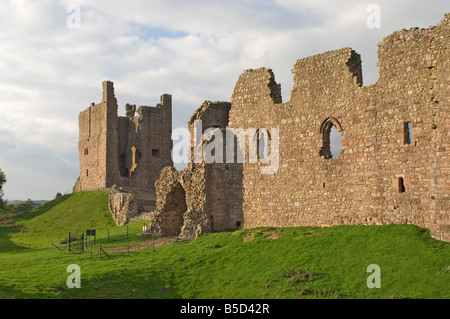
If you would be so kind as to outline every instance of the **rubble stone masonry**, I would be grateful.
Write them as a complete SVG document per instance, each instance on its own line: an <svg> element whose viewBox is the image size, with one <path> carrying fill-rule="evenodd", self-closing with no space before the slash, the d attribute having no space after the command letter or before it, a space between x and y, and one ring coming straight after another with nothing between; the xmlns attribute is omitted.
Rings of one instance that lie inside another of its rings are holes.
<svg viewBox="0 0 450 319"><path fill-rule="evenodd" d="M154 186L162 168L173 165L171 156L172 146L171 134L172 130L172 100L171 95L165 94L161 96L161 102L154 107L142 106L136 109L135 105L126 104L126 117L118 116L118 107L112 82L106 81L103 84L103 95L101 103L97 104L93 103L79 115L79 145L80 175L74 186L74 191L94 190L112 188L115 184L118 188L110 195L110 203L121 203L109 206L113 208L113 215L116 216L117 207L134 207L128 214L124 211L121 218L115 218L117 224L122 224L135 215L153 210L156 197ZM121 195L119 189L124 189ZM135 207L139 208L137 213Z"/></svg>
<svg viewBox="0 0 450 319"><path fill-rule="evenodd" d="M135 188L154 193L154 184L162 168L173 165L171 156L172 146L171 134L172 130L172 105L171 96L167 94L161 96L161 103L154 107L142 106L137 109L138 116L135 116L136 106L126 104L126 117L119 117L117 113L118 106L114 93L113 83L106 80L103 84L103 95L102 102L98 104L92 103L90 107L79 114L79 142L80 176L74 188L75 191L103 189L115 186Z"/></svg>
<svg viewBox="0 0 450 319"><path fill-rule="evenodd" d="M362 86L361 60L359 55L349 48L328 52L297 61L293 69L294 85L290 100L283 104L272 72L266 69L248 70L241 75L233 93L228 125L235 127L278 127L280 132L279 150L280 166L278 172L272 175L261 175L257 166L245 163L243 169L244 208L244 227L271 226L366 224L410 223L430 229L433 237L450 241L450 179L450 121L449 14L437 27L396 31L378 44L379 79L375 85ZM342 148L339 157L330 158L326 153L329 131L333 125L342 135Z"/></svg>
<svg viewBox="0 0 450 319"><path fill-rule="evenodd" d="M231 107L224 102L205 102L194 114L189 124L192 131L193 119L203 119L203 130L209 127L228 128L279 128L279 167L275 174L261 174L261 163L230 164L226 163L191 163L185 171L177 172L172 168L165 168L156 184L158 195L154 221L150 224L148 233L171 234L180 233L181 238L191 238L214 229L267 226L324 226L348 224L380 225L394 223L401 224L408 223L428 228L434 238L450 241L450 122L449 13L438 25L427 29L415 28L397 31L386 37L378 44L379 78L375 85L363 86L360 55L348 47L298 60L293 69L294 84L289 101L282 103L280 87L270 69L247 70L239 77L231 99ZM340 155L333 158L330 148L330 134L333 126L342 136ZM104 149L91 165L104 167ZM93 107L88 114L92 117L103 116ZM98 178L105 179L103 170L98 170ZM101 135L93 137L99 142L106 137ZM165 221L175 221L169 226Z"/></svg>

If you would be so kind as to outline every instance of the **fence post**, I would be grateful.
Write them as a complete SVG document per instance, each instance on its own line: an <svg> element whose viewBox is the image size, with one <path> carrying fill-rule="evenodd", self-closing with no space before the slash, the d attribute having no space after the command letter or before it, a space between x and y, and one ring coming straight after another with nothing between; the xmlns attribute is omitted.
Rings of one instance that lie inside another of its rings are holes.
<svg viewBox="0 0 450 319"><path fill-rule="evenodd" d="M101 258L101 252L102 252L110 259L112 258L105 252L107 251L105 251L101 248L101 244L100 242L99 251L99 261Z"/></svg>

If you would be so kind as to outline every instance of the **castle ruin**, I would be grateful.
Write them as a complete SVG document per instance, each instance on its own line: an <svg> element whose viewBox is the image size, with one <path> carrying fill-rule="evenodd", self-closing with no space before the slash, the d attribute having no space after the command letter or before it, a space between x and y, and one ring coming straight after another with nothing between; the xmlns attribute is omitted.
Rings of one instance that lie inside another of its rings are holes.
<svg viewBox="0 0 450 319"><path fill-rule="evenodd" d="M161 105L153 111L158 123L150 135L137 137L137 132L147 126L138 121L151 120L142 109L138 117L117 118L117 107L110 82L105 82L103 101L80 114L80 178L75 186L77 190L96 189L122 185L155 193L156 207L144 236L177 236L181 239L191 239L210 231L233 228L352 225L413 224L429 229L432 237L450 242L450 122L449 13L438 25L424 29L415 28L397 31L383 39L378 45L379 79L375 84L363 87L360 55L349 47L298 60L293 69L294 84L289 101L282 103L281 90L271 69L246 70L239 77L230 102L203 102L188 122L192 140L196 136L195 121L202 120L202 135L211 127L225 134L225 130L256 128L256 136L248 136L248 141L260 138L260 129L278 129L277 150L278 168L273 174L262 174L261 169L268 165L261 161L252 164L247 158L242 162L197 162L193 160L195 141L191 141L191 159L186 169L176 172L170 159L171 137L169 97L163 96ZM330 137L333 129L342 137L339 156L332 156ZM275 143L270 135L266 135L268 146ZM206 146L212 139L204 139L201 145ZM153 136L161 137L154 145ZM152 152L159 149L159 157Z"/></svg>
<svg viewBox="0 0 450 319"><path fill-rule="evenodd" d="M80 191L104 189L115 187L113 193L110 197L110 208L118 224L123 224L131 217L154 210L155 196L154 185L163 167L173 165L171 156L172 146L171 134L172 130L172 102L171 95L165 94L161 96L161 102L154 107L142 106L136 109L136 105L126 104L126 117L118 116L118 105L114 93L113 83L106 80L103 84L103 95L101 103L97 104L93 103L79 115L79 145L80 175L74 186L74 191Z"/></svg>
<svg viewBox="0 0 450 319"><path fill-rule="evenodd" d="M230 102L205 102L194 114L189 122L189 129L194 137L193 120L202 120L203 130L213 127L223 130L231 128L279 128L279 168L275 174L261 174L261 162L256 163L196 163L191 161L185 170L178 172L171 167L164 168L156 185L157 198L155 215L148 228L142 235L177 235L182 239L190 239L209 231L243 227L248 228L263 226L285 227L294 226L323 226L361 224L367 225L396 224L413 224L430 229L432 237L450 242L450 122L449 13L437 26L426 29L414 28L395 32L378 44L379 80L374 85L362 86L361 56L348 47L298 60L293 69L294 84L289 101L282 103L280 87L270 69L247 70L238 79ZM334 127L342 137L340 155L333 158L330 148L330 134Z"/></svg>

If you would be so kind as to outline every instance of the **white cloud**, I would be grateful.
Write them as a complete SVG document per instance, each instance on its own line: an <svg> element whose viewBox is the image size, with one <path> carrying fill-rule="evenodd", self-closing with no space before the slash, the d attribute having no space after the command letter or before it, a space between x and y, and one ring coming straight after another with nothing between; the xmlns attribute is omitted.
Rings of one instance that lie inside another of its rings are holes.
<svg viewBox="0 0 450 319"><path fill-rule="evenodd" d="M291 70L297 59L330 50L350 46L362 55L365 82L375 82L377 77L376 58L376 44L393 31L403 27L436 25L449 8L446 0L423 3L419 1L378 1L382 15L382 29L368 29L366 25L366 7L371 1L281 0L235 0L219 1L201 0L189 1L177 0L129 1L47 0L0 1L0 107L0 168L6 173L8 180L5 189L5 198L52 198L57 191L63 192L71 188L78 174L78 114L92 102L99 102L102 96L101 82L108 79L114 82L121 115L126 102L141 105L156 105L161 94L168 93L173 95L174 111L173 127L184 126L194 110L205 100L230 100L235 83L241 73L248 68L268 67L273 69L277 81L282 84L283 102L289 99L293 79ZM68 16L67 5L77 3L81 9L81 29L68 29L66 22Z"/></svg>

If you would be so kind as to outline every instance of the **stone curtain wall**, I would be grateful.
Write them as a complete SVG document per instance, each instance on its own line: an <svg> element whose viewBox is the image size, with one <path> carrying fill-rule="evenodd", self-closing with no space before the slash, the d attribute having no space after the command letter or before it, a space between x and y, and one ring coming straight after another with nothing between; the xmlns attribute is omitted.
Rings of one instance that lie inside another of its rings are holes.
<svg viewBox="0 0 450 319"><path fill-rule="evenodd" d="M431 103L433 116L431 126L433 130L430 142L431 147L435 149L435 156L432 157L433 161L430 170L431 208L431 215L430 219L432 223L436 221L435 227L432 225L432 232L436 238L441 238L450 242L450 201L449 197L450 183L449 173L450 171L450 68L450 53L449 48L450 26L449 22L450 18L450 14L446 14L444 20L436 27L431 28L431 32L434 36L427 38L431 41L427 47L426 62L426 66L429 70L429 77L430 89L429 96Z"/></svg>
<svg viewBox="0 0 450 319"><path fill-rule="evenodd" d="M294 85L290 100L283 104L273 73L267 69L247 70L240 77L233 92L229 123L229 127L278 127L280 134L279 152L280 164L277 174L262 175L257 164L243 164L243 201L244 227L273 226L409 223L430 229L433 237L449 241L449 152L449 69L448 65L449 27L449 14L438 26L427 29L414 29L398 31L383 39L378 48L380 77L377 83L366 87L362 86L361 64L359 55L349 48L328 52L298 61L294 67ZM320 153L324 140L322 128L328 121L338 126L342 137L341 155L331 160ZM405 128L412 125L412 144L405 143Z"/></svg>

